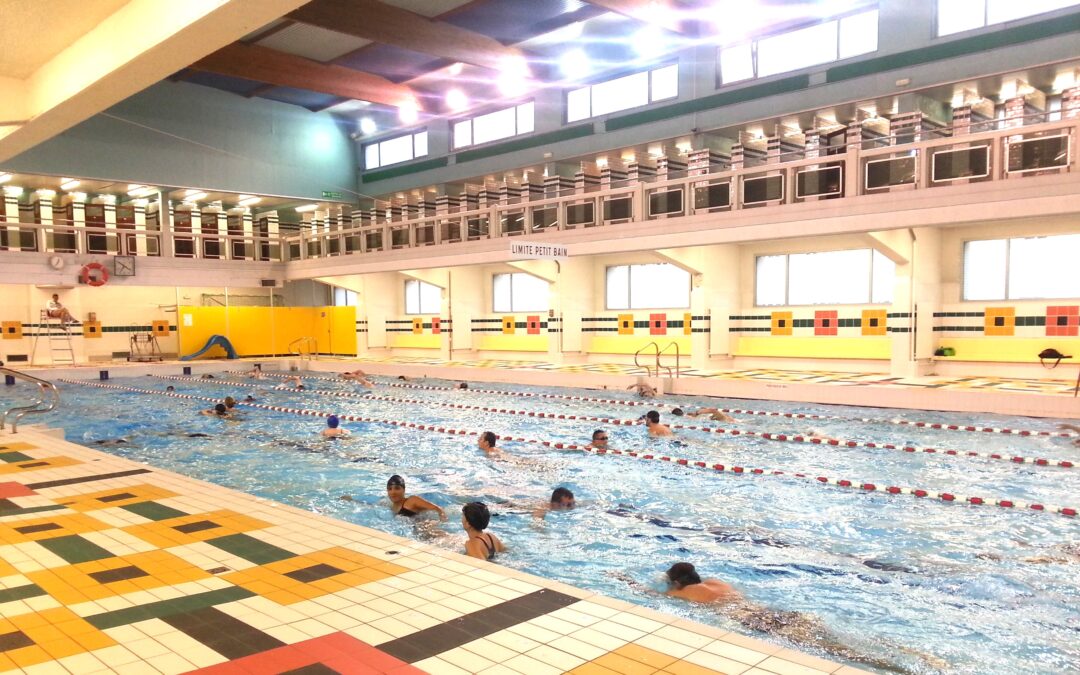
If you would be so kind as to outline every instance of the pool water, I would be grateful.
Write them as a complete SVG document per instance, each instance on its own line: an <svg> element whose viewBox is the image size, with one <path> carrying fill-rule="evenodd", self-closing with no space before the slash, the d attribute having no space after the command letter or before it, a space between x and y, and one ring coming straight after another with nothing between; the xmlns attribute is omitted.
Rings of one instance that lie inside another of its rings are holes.
<svg viewBox="0 0 1080 675"><path fill-rule="evenodd" d="M716 611L637 591L610 574L621 571L656 589L661 571L679 560L692 561L703 575L729 580L753 602L777 609L812 613L852 649L910 672L935 671L903 649L935 656L958 673L1057 673L1075 671L1080 663L1080 558L1062 547L1080 540L1078 519L1047 512L956 504L828 486L785 476L720 474L673 464L560 450L533 443L501 441L507 459L491 460L476 448L476 438L377 423L344 423L353 435L337 442L319 438L323 419L250 408L235 423L197 415L209 402L61 384L62 409L37 420L66 430L68 439L152 465L402 536L427 539L450 550L461 551L460 506L472 500L486 501L494 511L491 528L511 549L498 563L732 630L749 631ZM433 391L380 386L376 394L420 403L273 390L274 379L254 388L225 382L175 381L145 377L113 380L113 384L211 397L256 395L260 403L390 420L407 421L553 442L586 443L595 427L608 431L611 447L704 461L969 495L1076 507L1080 499L1080 470L893 450L810 445L680 429L675 440L649 438L642 428L452 408L448 403L527 411L635 419L650 408L462 391ZM823 414L843 418L818 420L742 415L736 428L790 434L814 432L837 438L1074 461L1080 456L1071 439L923 429L888 422L897 419L1054 431L1054 420L667 396L656 409L702 405ZM442 526L392 516L385 495L385 481L394 472L405 477L409 494L418 494L446 508L450 520ZM531 514L559 484L573 489L580 507L537 520ZM485 385L499 390L590 395L631 400L627 393ZM307 380L316 390L364 393L349 383ZM18 399L30 390L20 385L0 389L0 402ZM105 448L92 441L119 437L129 443ZM665 415L663 420L732 428L730 424L682 420Z"/></svg>

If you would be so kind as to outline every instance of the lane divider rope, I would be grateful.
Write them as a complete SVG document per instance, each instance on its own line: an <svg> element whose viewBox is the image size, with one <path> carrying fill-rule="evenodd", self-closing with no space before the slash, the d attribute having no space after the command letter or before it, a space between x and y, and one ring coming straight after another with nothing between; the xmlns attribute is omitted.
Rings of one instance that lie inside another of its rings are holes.
<svg viewBox="0 0 1080 675"><path fill-rule="evenodd" d="M735 408L718 408L724 413L796 419L854 421L868 423L884 423L936 430L989 433L1023 436L1037 436L1061 438L1080 438L1080 433L1064 431L1052 431L950 424L900 419L864 418L835 415L821 415L809 413L796 413ZM592 402L618 405L658 407L658 401L640 401L536 392L522 392L488 389L459 389L448 387L391 382L379 382L381 386L437 391L449 391L505 395L532 398L542 398ZM341 378L333 378L307 375L300 371L295 374L264 372L265 377L289 378L298 376L323 381L342 382ZM234 374L246 375L240 371L225 371Z"/></svg>
<svg viewBox="0 0 1080 675"><path fill-rule="evenodd" d="M915 488L879 485L871 483L773 470L716 464L636 451L598 450L576 444L545 441L500 435L501 440L528 443L560 450L578 451L596 455L616 455L661 462L718 473L784 477L869 492L878 492L890 495L906 495L949 503L963 503L973 505L988 505L1053 513L1076 518L1077 508L1041 504L1009 499L995 499ZM345 421L382 424L454 435L477 436L479 432L451 428L443 426L370 418L352 415L337 415ZM69 384L216 403L220 399L124 386L57 378L62 382ZM300 415L325 418L334 413L304 409L298 409L254 403L237 403L246 407Z"/></svg>
<svg viewBox="0 0 1080 675"><path fill-rule="evenodd" d="M768 440L840 447L895 450L903 452L974 458L1037 466L1070 469L1077 467L1072 461L931 447L816 437L800 434L790 434L697 425L669 424L671 429L701 431L709 433L759 437ZM630 426L644 424L639 420L635 420L568 414L560 414L442 402L420 399L410 399L386 396L371 393L341 392L314 389L276 388L275 390L349 398L426 405L433 405L457 409L519 415L540 418L590 421L608 424ZM195 377L152 375L157 378L182 382L258 388L259 384L222 380L202 380Z"/></svg>

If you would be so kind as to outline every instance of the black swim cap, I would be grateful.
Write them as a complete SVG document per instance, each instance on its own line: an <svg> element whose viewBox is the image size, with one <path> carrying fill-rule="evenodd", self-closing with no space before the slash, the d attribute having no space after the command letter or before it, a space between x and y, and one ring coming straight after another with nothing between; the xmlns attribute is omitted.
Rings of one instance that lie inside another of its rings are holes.
<svg viewBox="0 0 1080 675"><path fill-rule="evenodd" d="M405 487L405 482L403 478L399 475L394 474L390 477L387 482L387 488L394 486L399 486L403 488Z"/></svg>

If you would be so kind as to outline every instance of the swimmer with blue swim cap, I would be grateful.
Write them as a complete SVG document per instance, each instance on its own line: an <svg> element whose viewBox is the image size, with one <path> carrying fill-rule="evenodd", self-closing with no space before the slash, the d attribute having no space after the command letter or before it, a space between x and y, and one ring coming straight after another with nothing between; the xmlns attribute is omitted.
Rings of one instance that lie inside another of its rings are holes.
<svg viewBox="0 0 1080 675"><path fill-rule="evenodd" d="M340 427L340 418L336 415L331 415L327 417L327 428L322 430L321 435L325 437L334 438L348 435L348 431Z"/></svg>

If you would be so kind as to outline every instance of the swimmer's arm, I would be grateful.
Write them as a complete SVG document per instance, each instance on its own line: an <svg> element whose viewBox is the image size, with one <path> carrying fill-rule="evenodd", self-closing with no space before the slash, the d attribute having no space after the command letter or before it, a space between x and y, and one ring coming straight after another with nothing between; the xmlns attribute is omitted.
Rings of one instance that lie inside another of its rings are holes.
<svg viewBox="0 0 1080 675"><path fill-rule="evenodd" d="M412 510L423 511L436 511L439 513L440 519L445 521L447 517L444 511L440 507L421 497L414 495L407 500L406 506Z"/></svg>
<svg viewBox="0 0 1080 675"><path fill-rule="evenodd" d="M1058 425L1058 429L1066 431L1070 431L1080 433L1080 426L1075 425L1071 424L1063 423Z"/></svg>
<svg viewBox="0 0 1080 675"><path fill-rule="evenodd" d="M655 590L633 579L628 573L619 571L609 571L604 573L610 577L622 581L635 590L643 593L655 595L658 594Z"/></svg>
<svg viewBox="0 0 1080 675"><path fill-rule="evenodd" d="M495 545L496 552L504 552L508 549L503 543L500 538L494 535L490 535Z"/></svg>

